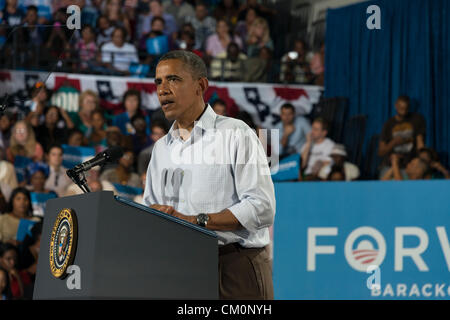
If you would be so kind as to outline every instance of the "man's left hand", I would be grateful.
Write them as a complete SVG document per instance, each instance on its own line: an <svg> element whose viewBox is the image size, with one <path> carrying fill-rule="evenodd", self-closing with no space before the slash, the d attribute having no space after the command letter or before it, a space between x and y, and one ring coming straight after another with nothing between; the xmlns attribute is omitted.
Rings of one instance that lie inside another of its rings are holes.
<svg viewBox="0 0 450 320"><path fill-rule="evenodd" d="M177 211L171 206L165 205L154 204L149 207L168 214L173 216L184 220L194 224L197 224L197 221L196 216L191 216L185 215Z"/></svg>

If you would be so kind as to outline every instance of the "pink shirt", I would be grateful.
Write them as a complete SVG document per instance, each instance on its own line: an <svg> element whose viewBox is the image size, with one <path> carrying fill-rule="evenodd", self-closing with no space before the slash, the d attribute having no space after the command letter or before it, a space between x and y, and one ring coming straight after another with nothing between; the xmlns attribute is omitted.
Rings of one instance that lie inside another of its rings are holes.
<svg viewBox="0 0 450 320"><path fill-rule="evenodd" d="M207 53L208 53L214 57L216 57L221 54L225 52L226 52L227 48L224 48L221 43L217 34L218 33L215 33L207 38L206 45L206 49ZM232 41L236 42L240 49L242 49L242 41L238 36L234 36L234 38L232 38Z"/></svg>

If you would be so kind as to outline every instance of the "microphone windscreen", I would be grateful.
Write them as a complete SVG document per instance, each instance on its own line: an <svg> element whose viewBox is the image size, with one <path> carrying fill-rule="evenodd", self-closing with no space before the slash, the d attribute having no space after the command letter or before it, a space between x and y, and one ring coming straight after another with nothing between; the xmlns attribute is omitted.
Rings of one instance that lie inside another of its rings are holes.
<svg viewBox="0 0 450 320"><path fill-rule="evenodd" d="M108 161L112 162L116 161L122 157L123 155L123 149L119 146L114 146L104 151L108 157Z"/></svg>

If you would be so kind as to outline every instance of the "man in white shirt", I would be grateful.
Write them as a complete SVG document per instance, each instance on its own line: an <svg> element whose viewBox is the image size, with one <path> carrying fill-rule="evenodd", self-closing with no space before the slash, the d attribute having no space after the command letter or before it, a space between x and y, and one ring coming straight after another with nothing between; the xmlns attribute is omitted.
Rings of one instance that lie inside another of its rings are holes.
<svg viewBox="0 0 450 320"><path fill-rule="evenodd" d="M330 139L326 137L328 133L328 125L325 120L321 118L318 118L313 121L311 130L307 135L306 143L304 145L301 151L301 167L303 171L303 175L306 180L317 180L319 172L323 167L330 166L332 162L331 153L335 143Z"/></svg>
<svg viewBox="0 0 450 320"><path fill-rule="evenodd" d="M269 227L273 224L275 212L275 201L274 188L263 147L255 133L242 121L218 115L203 100L203 95L208 86L206 65L198 56L188 51L180 50L167 53L160 59L156 69L155 81L159 100L167 120L175 120L168 134L155 143L148 169L144 194L144 203L153 208L217 232L219 244L219 296L223 299L273 299L273 287L268 246L270 242Z"/></svg>
<svg viewBox="0 0 450 320"><path fill-rule="evenodd" d="M113 31L112 36L112 41L104 44L101 49L102 55L102 61L106 67L112 70L117 71L125 75L129 75L129 68L131 63L138 63L139 61L136 49L133 45L129 43L125 43L126 36L126 32L124 28L118 27Z"/></svg>
<svg viewBox="0 0 450 320"><path fill-rule="evenodd" d="M61 146L55 145L50 147L48 154L48 163L50 170L49 175L45 183L45 189L51 190L55 192L60 196L64 196L68 187L72 182L70 178L67 176L66 171L67 169L62 166L63 156L63 150Z"/></svg>

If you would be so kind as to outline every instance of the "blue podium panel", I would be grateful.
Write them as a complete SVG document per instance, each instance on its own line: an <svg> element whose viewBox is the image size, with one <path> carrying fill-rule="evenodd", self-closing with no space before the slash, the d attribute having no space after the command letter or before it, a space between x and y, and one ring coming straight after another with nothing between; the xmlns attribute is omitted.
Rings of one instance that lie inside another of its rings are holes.
<svg viewBox="0 0 450 320"><path fill-rule="evenodd" d="M277 207L274 228L274 286L276 299L450 299L450 246L449 242L450 224L450 181L419 181L383 182L379 181L343 182L275 183Z"/></svg>

